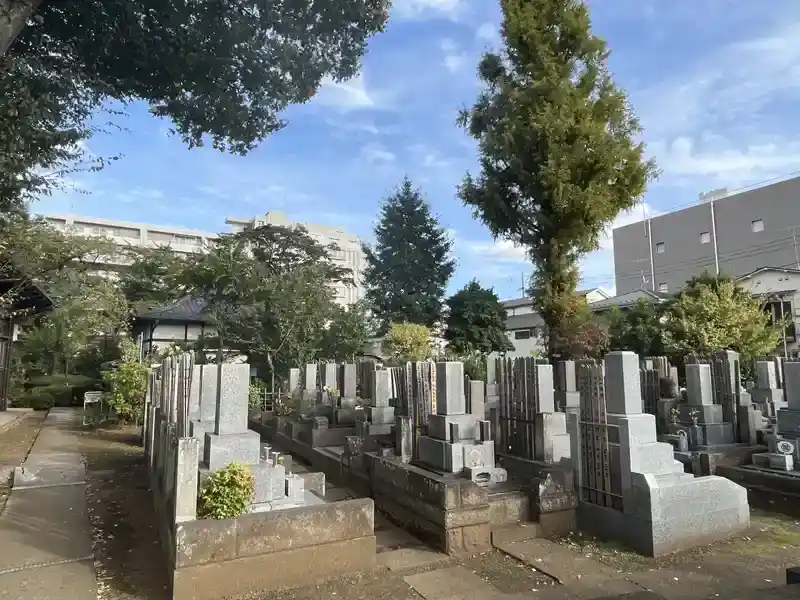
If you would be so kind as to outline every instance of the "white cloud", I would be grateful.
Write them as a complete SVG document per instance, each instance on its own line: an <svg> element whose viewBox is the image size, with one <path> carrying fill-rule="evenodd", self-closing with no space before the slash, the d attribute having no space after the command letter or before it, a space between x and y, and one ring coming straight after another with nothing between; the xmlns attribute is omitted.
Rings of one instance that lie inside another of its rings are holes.
<svg viewBox="0 0 800 600"><path fill-rule="evenodd" d="M396 160L396 155L380 144L369 144L363 148L361 153L363 158L371 164L382 164L391 163Z"/></svg>
<svg viewBox="0 0 800 600"><path fill-rule="evenodd" d="M433 15L442 16L449 18L454 18L458 12L464 5L463 0L394 0L392 3L392 11L394 16L404 19L418 19Z"/></svg>
<svg viewBox="0 0 800 600"><path fill-rule="evenodd" d="M754 122L773 103L785 98L793 100L800 89L800 44L796 43L800 36L800 23L795 20L783 24L769 34L724 46L698 62L691 72L667 78L651 88L631 94L649 138L671 140L676 137L725 126L736 126L743 120Z"/></svg>
<svg viewBox="0 0 800 600"><path fill-rule="evenodd" d="M444 53L443 64L447 70L453 73L461 71L467 63L468 56L453 39L444 39L441 43L441 48Z"/></svg>
<svg viewBox="0 0 800 600"><path fill-rule="evenodd" d="M687 137L678 137L670 145L658 144L651 147L661 167L672 177L694 177L711 179L712 183L736 186L757 180L769 179L794 171L800 170L800 143L792 142L755 143L738 148L726 139L715 138L704 145L703 140L695 141Z"/></svg>
<svg viewBox="0 0 800 600"><path fill-rule="evenodd" d="M488 22L481 25L476 32L476 39L482 42L495 43L500 42L500 35L497 26L490 22Z"/></svg>
<svg viewBox="0 0 800 600"><path fill-rule="evenodd" d="M346 110L375 108L376 101L367 89L363 73L360 73L350 80L338 82L329 77L324 79L318 92L312 101L318 105Z"/></svg>

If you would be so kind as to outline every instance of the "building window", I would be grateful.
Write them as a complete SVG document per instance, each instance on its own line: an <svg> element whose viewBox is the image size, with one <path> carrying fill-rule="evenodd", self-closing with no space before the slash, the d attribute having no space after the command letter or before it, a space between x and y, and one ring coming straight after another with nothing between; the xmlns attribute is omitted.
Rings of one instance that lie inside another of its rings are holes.
<svg viewBox="0 0 800 600"><path fill-rule="evenodd" d="M752 232L760 232L764 231L764 225L763 220L759 219L758 220L754 220L751 222L751 226Z"/></svg>
<svg viewBox="0 0 800 600"><path fill-rule="evenodd" d="M530 339L531 337L531 331L529 330L520 330L514 332L514 339L517 340L521 340Z"/></svg>
<svg viewBox="0 0 800 600"><path fill-rule="evenodd" d="M666 293L668 292L668 284L666 283L660 283L659 286L659 292Z"/></svg>
<svg viewBox="0 0 800 600"><path fill-rule="evenodd" d="M711 237L709 232L702 232L700 235L700 240L702 244L707 244L711 242Z"/></svg>
<svg viewBox="0 0 800 600"><path fill-rule="evenodd" d="M658 242L656 245L656 253L660 254L665 252L665 243L663 242Z"/></svg>

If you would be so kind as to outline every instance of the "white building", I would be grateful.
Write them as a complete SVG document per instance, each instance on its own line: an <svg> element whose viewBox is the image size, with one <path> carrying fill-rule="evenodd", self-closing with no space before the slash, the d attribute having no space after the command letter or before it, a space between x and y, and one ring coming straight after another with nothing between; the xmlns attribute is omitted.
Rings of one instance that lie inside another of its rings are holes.
<svg viewBox="0 0 800 600"><path fill-rule="evenodd" d="M55 228L66 233L86 236L103 237L124 247L155 247L166 246L177 253L186 254L203 251L219 234L178 227L129 222L111 219L61 214L46 214L41 217ZM225 221L234 233L255 227L271 224L287 227L301 225L307 229L310 236L322 244L336 244L340 250L333 253L332 259L335 263L352 271L356 286L336 285L336 302L345 307L359 300L364 296L362 277L365 261L360 242L357 237L341 228L307 223L298 223L290 220L283 213L269 212L264 215L247 219L229 218ZM98 261L99 270L110 274L127 263L123 257L111 257Z"/></svg>
<svg viewBox="0 0 800 600"><path fill-rule="evenodd" d="M250 218L236 218L230 217L226 219L226 224L230 225L233 232L237 232L270 224L285 227L303 226L310 236L323 245L335 244L338 248L331 256L333 262L342 267L350 269L355 285L349 285L339 284L335 286L336 300L340 305L345 306L352 304L363 298L364 294L363 279L363 271L366 265L365 259L360 240L354 235L339 227L297 222L291 220L282 212L270 211L263 215Z"/></svg>

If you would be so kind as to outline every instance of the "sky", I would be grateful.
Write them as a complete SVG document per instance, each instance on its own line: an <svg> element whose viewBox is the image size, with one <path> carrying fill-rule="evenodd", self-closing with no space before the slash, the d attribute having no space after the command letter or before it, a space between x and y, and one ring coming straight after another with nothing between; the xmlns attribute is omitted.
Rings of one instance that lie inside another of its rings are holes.
<svg viewBox="0 0 800 600"><path fill-rule="evenodd" d="M92 137L87 146L94 155L123 157L100 172L80 173L65 190L33 204L36 213L56 212L171 225L209 231L226 231L226 216L249 217L277 209L295 220L341 226L369 242L381 203L407 176L419 187L453 240L458 267L449 287L452 293L474 278L505 299L521 296L521 280L532 272L522 250L503 240L493 240L486 229L457 198L457 187L467 172L478 173L476 144L455 123L458 111L473 104L481 87L475 70L483 52L499 48L500 7L496 0L395 0L387 30L371 39L360 75L344 83L326 81L314 99L283 114L289 124L245 157L226 155L209 148L188 150L179 138L169 135L169 122L152 117L141 102L128 106L126 116L115 118L120 130ZM636 210L618 217L614 227L695 203L699 193L726 186L730 191L800 172L800 4L795 0L589 0L593 31L607 41L611 51L610 68L617 84L625 89L644 129L642 138L661 171ZM614 290L613 249L609 230L598 250L581 261L582 287Z"/></svg>

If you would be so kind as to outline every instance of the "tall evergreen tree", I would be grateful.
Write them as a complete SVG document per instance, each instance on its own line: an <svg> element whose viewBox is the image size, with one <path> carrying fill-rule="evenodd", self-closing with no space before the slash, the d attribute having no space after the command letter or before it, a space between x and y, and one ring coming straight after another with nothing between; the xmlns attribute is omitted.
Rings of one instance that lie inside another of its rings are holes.
<svg viewBox="0 0 800 600"><path fill-rule="evenodd" d="M496 351L501 352L515 349L506 334L506 311L493 290L484 288L475 280L473 280L447 300L449 311L444 337L448 342L448 349L459 355L481 354L486 355Z"/></svg>
<svg viewBox="0 0 800 600"><path fill-rule="evenodd" d="M380 219L374 230L376 241L374 247L364 244L367 266L364 273L366 296L385 332L390 322L399 323L405 322L433 327L440 320L446 287L455 267L455 262L450 256L452 242L434 216L419 190L414 188L410 180L406 177L397 192L386 200L381 208Z"/></svg>
<svg viewBox="0 0 800 600"><path fill-rule="evenodd" d="M578 260L598 246L599 237L620 211L632 208L656 173L655 162L644 160L644 146L634 140L641 130L623 91L615 86L607 69L608 51L605 42L591 33L588 6L577 0L502 0L504 53L487 53L480 62L479 73L485 87L473 108L460 114L459 122L479 143L481 173L478 179L468 175L460 189L460 196L496 237L508 238L526 248L535 268L533 299L548 328L548 349L551 354L559 353L558 340L583 301L574 294L579 280Z"/></svg>

